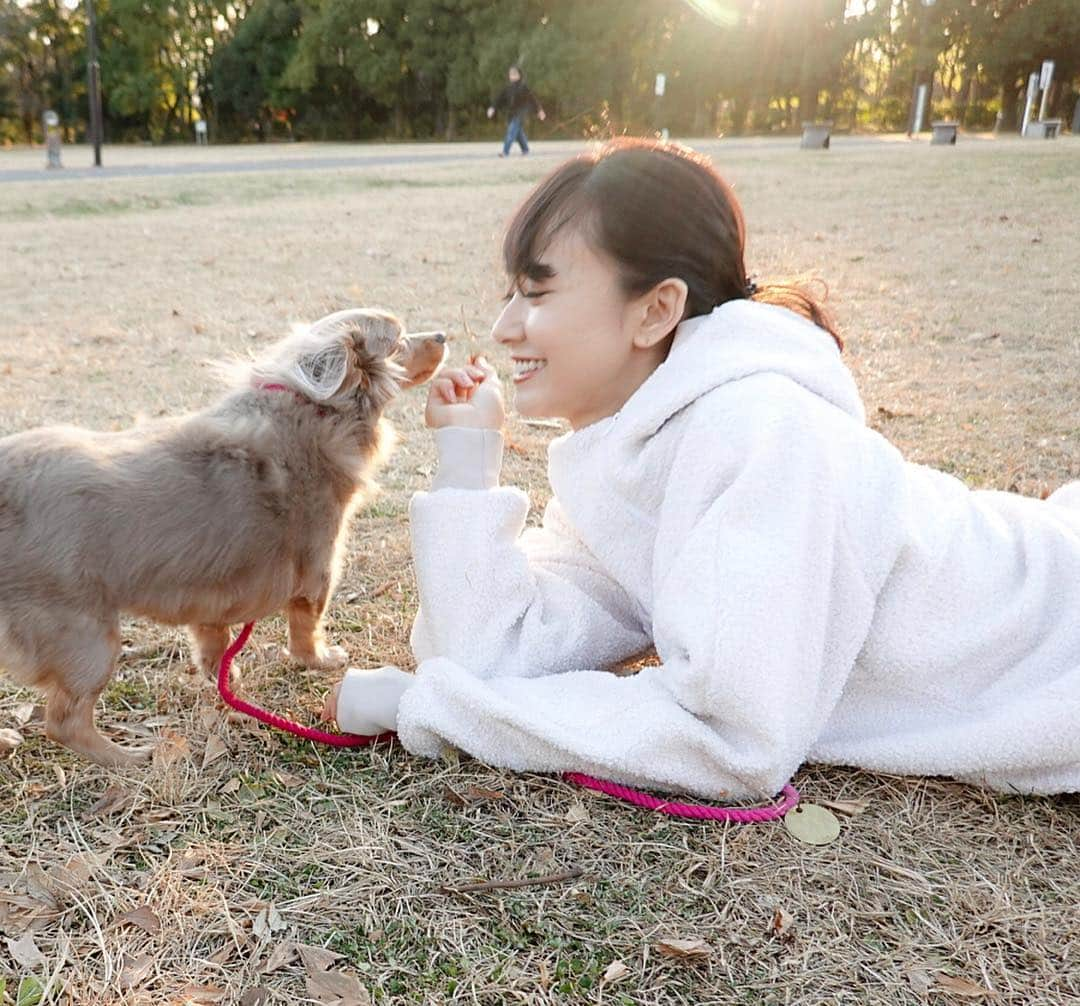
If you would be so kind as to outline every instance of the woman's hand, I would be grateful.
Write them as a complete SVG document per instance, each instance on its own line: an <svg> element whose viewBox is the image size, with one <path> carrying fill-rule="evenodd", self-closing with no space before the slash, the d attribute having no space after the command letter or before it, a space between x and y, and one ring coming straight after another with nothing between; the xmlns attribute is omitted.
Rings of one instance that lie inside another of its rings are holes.
<svg viewBox="0 0 1080 1006"><path fill-rule="evenodd" d="M495 369L482 357L478 357L460 369L444 370L430 384L425 416L427 426L433 429L454 426L494 430L501 430L505 420L505 407L501 385Z"/></svg>
<svg viewBox="0 0 1080 1006"><path fill-rule="evenodd" d="M326 698L320 717L325 723L335 721L342 731L367 736L395 730L398 706L403 693L416 681L414 676L393 666L386 666L370 670L350 668L342 680Z"/></svg>

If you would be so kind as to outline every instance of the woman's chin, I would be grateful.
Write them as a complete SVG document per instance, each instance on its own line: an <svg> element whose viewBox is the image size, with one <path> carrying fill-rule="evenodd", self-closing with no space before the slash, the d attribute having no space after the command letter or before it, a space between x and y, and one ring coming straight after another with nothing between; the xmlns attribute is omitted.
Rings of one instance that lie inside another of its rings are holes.
<svg viewBox="0 0 1080 1006"><path fill-rule="evenodd" d="M514 401L515 410L521 417L534 419L549 418L553 416L551 409L546 407L541 396L532 394L527 387L515 388Z"/></svg>

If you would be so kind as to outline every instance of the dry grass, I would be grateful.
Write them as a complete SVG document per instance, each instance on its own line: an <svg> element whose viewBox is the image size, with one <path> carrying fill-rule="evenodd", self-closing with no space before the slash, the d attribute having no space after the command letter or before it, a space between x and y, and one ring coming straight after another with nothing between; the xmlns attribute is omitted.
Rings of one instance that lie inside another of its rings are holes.
<svg viewBox="0 0 1080 1006"><path fill-rule="evenodd" d="M153 766L123 775L87 766L44 740L27 691L0 689L0 728L18 727L25 739L0 765L0 999L86 1004L334 1001L320 963L339 976L339 1001L399 1003L861 1003L976 1002L1059 1005L1080 1000L1080 798L1014 799L939 780L903 779L811 766L795 779L807 799L867 801L831 846L801 846L779 825L735 828L670 821L603 801L552 778L512 775L464 759L424 763L393 747L348 754L322 750L225 715L210 684L189 673L180 632L131 622L123 661L99 717L117 739L161 738ZM0 410L0 433L66 420L106 428L205 404L215 393L200 360L265 344L294 320L359 302L391 306L416 327L448 325L460 358L494 317L500 286L496 239L509 209L550 161L0 186ZM817 274L829 281L871 420L912 457L955 472L972 484L1038 493L1080 473L1077 233L1071 219L1080 191L1075 142L1003 143L942 149L894 144L809 155L785 144L714 148L748 212L752 272ZM354 531L350 565L331 612L331 634L361 664L408 662L407 631L414 602L405 513L409 494L427 483L433 462L416 391L394 408L402 443ZM331 680L281 662L282 624L267 621L241 661L243 692L298 718L313 717ZM552 431L514 423L506 477L544 502L544 446ZM445 893L446 884L548 875L576 866L584 873L570 882L472 894ZM664 937L704 938L712 954L700 962L672 960L655 949ZM289 953L290 941L342 954L331 963Z"/></svg>

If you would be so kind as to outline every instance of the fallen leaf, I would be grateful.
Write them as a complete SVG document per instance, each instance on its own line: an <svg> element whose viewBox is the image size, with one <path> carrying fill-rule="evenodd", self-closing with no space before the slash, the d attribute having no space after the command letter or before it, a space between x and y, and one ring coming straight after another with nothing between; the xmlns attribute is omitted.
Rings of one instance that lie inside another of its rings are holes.
<svg viewBox="0 0 1080 1006"><path fill-rule="evenodd" d="M226 942L207 959L214 964L223 965L229 962L235 955L237 951L237 945L231 940Z"/></svg>
<svg viewBox="0 0 1080 1006"><path fill-rule="evenodd" d="M159 918L148 905L144 905L119 915L113 925L129 924L141 929L150 935L158 935L161 930L161 922Z"/></svg>
<svg viewBox="0 0 1080 1006"><path fill-rule="evenodd" d="M819 800L820 805L849 816L856 816L865 812L870 807L870 801L867 799L859 799L857 800Z"/></svg>
<svg viewBox="0 0 1080 1006"><path fill-rule="evenodd" d="M152 757L152 762L155 767L161 769L168 769L177 762L190 756L190 746L187 738L171 730L163 730L160 741L154 749Z"/></svg>
<svg viewBox="0 0 1080 1006"><path fill-rule="evenodd" d="M62 766L58 764L53 764L53 770L54 774L61 789L66 789L67 783L66 774Z"/></svg>
<svg viewBox="0 0 1080 1006"><path fill-rule="evenodd" d="M272 932L276 932L286 928L286 924L275 905L271 903L268 912L268 921L269 927Z"/></svg>
<svg viewBox="0 0 1080 1006"><path fill-rule="evenodd" d="M270 993L266 988L260 987L254 987L244 992L240 999L240 1006L263 1006L268 1002Z"/></svg>
<svg viewBox="0 0 1080 1006"><path fill-rule="evenodd" d="M224 756L229 754L229 750L224 740L217 733L213 733L208 736L204 752L201 769L204 770L214 762Z"/></svg>
<svg viewBox="0 0 1080 1006"><path fill-rule="evenodd" d="M934 983L932 971L928 968L911 968L905 973L914 994L924 1001L927 1000Z"/></svg>
<svg viewBox="0 0 1080 1006"><path fill-rule="evenodd" d="M0 731L0 754L4 754L13 751L22 743L24 739L21 733L17 730L10 728L2 728Z"/></svg>
<svg viewBox="0 0 1080 1006"><path fill-rule="evenodd" d="M149 954L145 954L136 958L126 957L118 978L119 987L127 990L131 989L142 983L153 969L155 958Z"/></svg>
<svg viewBox="0 0 1080 1006"><path fill-rule="evenodd" d="M310 997L324 1006L371 1006L372 1001L369 993L360 983L355 974L337 971L309 971L307 978L307 992Z"/></svg>
<svg viewBox="0 0 1080 1006"><path fill-rule="evenodd" d="M590 815L588 809L581 801L576 801L569 809L565 816L565 820L569 823L580 823L590 821Z"/></svg>
<svg viewBox="0 0 1080 1006"><path fill-rule="evenodd" d="M774 912L770 927L770 936L787 942L795 938L795 919L781 907L777 906Z"/></svg>
<svg viewBox="0 0 1080 1006"><path fill-rule="evenodd" d="M444 785L444 789L443 794L445 799L452 804L459 807L463 807L467 805L466 799L449 785Z"/></svg>
<svg viewBox="0 0 1080 1006"><path fill-rule="evenodd" d="M241 786L241 780L237 777L234 776L225 783L220 790L220 794L227 795L237 792Z"/></svg>
<svg viewBox="0 0 1080 1006"><path fill-rule="evenodd" d="M275 905L271 904L259 912L253 923L253 932L256 937L263 940L269 939L274 933L287 927Z"/></svg>
<svg viewBox="0 0 1080 1006"><path fill-rule="evenodd" d="M295 943L288 941L280 944L272 950L261 970L265 974L269 974L292 962L297 957L297 948Z"/></svg>
<svg viewBox="0 0 1080 1006"><path fill-rule="evenodd" d="M44 717L44 705L36 704L29 702L25 702L15 706L12 713L16 724L21 727L26 725L32 720L41 721Z"/></svg>
<svg viewBox="0 0 1080 1006"><path fill-rule="evenodd" d="M8 938L6 942L9 952L14 960L23 968L30 970L35 968L45 962L45 958L37 946L31 933L27 932L17 940Z"/></svg>
<svg viewBox="0 0 1080 1006"><path fill-rule="evenodd" d="M699 938L666 938L656 942L655 948L661 955L672 958L693 961L706 959L712 955L712 948L707 942Z"/></svg>
<svg viewBox="0 0 1080 1006"><path fill-rule="evenodd" d="M996 993L992 990L962 978L953 977L943 972L937 972L933 979L936 988L953 995L971 998L995 997Z"/></svg>
<svg viewBox="0 0 1080 1006"><path fill-rule="evenodd" d="M310 972L327 970L337 961L343 959L343 955L318 947L302 944L296 944L296 949L299 953L306 970Z"/></svg>
<svg viewBox="0 0 1080 1006"><path fill-rule="evenodd" d="M801 842L817 845L827 844L835 840L840 834L839 820L829 811L817 805L808 803L799 805L784 815L783 824L788 832Z"/></svg>
<svg viewBox="0 0 1080 1006"><path fill-rule="evenodd" d="M180 991L176 1006L214 1006L224 1001L228 990L215 986L189 984Z"/></svg>
<svg viewBox="0 0 1080 1006"><path fill-rule="evenodd" d="M84 817L99 816L106 816L117 812L127 806L129 799L128 791L117 785L112 785L107 788L99 799L85 812Z"/></svg>
<svg viewBox="0 0 1080 1006"><path fill-rule="evenodd" d="M620 960L616 959L609 964L604 973L601 981L606 984L613 984L618 982L625 978L631 973L629 968Z"/></svg>
<svg viewBox="0 0 1080 1006"><path fill-rule="evenodd" d="M465 799L471 802L496 801L505 799L506 794L504 792L474 785L470 785L465 789L464 794Z"/></svg>
<svg viewBox="0 0 1080 1006"><path fill-rule="evenodd" d="M273 774L275 779L282 787L292 788L303 784L305 780L301 776L285 771L278 771Z"/></svg>

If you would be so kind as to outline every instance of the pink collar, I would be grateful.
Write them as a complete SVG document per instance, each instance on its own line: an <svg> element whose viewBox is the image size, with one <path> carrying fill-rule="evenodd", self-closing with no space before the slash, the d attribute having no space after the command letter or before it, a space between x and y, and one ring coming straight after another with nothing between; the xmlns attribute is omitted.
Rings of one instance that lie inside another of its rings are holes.
<svg viewBox="0 0 1080 1006"><path fill-rule="evenodd" d="M299 401L312 405L321 417L329 414L330 410L323 406L313 402L296 390L279 383L254 383L255 390L264 391L274 391L290 393L294 395Z"/></svg>

